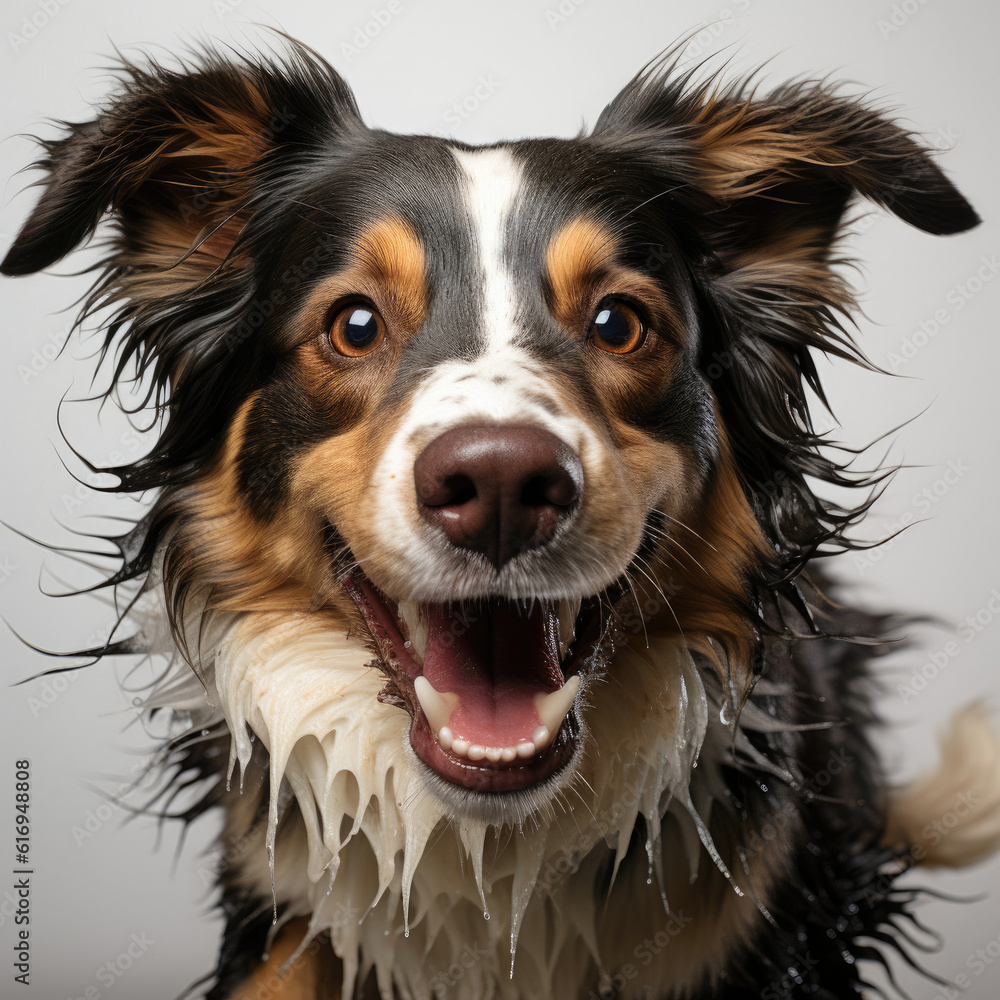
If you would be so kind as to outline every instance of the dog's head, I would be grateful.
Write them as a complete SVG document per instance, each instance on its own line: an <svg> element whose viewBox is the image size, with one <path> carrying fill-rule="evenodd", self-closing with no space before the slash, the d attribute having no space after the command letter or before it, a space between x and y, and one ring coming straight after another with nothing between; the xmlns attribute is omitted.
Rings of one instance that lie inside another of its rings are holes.
<svg viewBox="0 0 1000 1000"><path fill-rule="evenodd" d="M42 198L3 264L8 275L38 271L70 252L110 213L111 249L90 306L117 308L109 328L120 375L133 361L168 420L149 455L116 471L127 490L160 489L150 518L127 544L121 579L154 569L179 637L231 727L241 761L250 760L248 725L270 749L272 780L288 775L300 801L332 802L355 826L306 814L307 833L325 865L362 828L373 845L382 887L399 847L416 857L440 817L501 822L539 815L582 774L604 837L628 819L596 808L638 758L659 775L631 804L653 821L663 797L686 781L711 722L705 705L739 707L753 678L763 599L823 545L835 545L853 513L815 499L806 478L844 483L845 474L819 447L806 410L807 388L819 388L810 349L853 355L837 321L851 301L832 250L848 202L858 193L929 233L954 233L976 224L975 213L911 137L872 109L813 84L760 96L656 69L637 76L603 113L590 135L472 147L440 138L396 135L365 127L344 82L306 50L282 62L225 60L209 54L193 72L130 67L123 88L101 115L48 146ZM422 830L369 815L372 800L403 814L428 811ZM647 658L646 644L685 655Z"/></svg>

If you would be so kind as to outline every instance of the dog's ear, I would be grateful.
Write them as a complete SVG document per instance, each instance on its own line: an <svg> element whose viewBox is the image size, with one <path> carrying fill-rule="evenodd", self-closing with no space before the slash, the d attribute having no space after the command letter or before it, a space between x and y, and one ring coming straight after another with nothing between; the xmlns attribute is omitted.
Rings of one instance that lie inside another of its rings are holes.
<svg viewBox="0 0 1000 1000"><path fill-rule="evenodd" d="M623 162L622 175L640 177L642 205L685 246L701 295L699 362L729 436L745 490L787 573L792 574L820 548L835 551L852 545L842 534L871 501L850 509L816 499L810 481L822 480L837 486L873 486L879 480L854 474L813 431L806 385L824 400L815 363L815 350L863 361L843 325L855 302L833 248L851 197L859 194L929 234L959 233L978 224L978 215L937 166L926 149L890 118L821 84L796 83L762 96L745 86L693 81L692 76L670 69L640 73L604 111L591 139L616 153Z"/></svg>
<svg viewBox="0 0 1000 1000"><path fill-rule="evenodd" d="M352 95L336 73L306 50L297 47L286 61L226 59L211 51L202 54L195 69L177 71L154 64L124 66L121 90L94 121L68 126L64 137L44 144L46 153L37 165L45 171L42 197L3 261L2 271L10 276L32 273L53 264L91 235L107 212L117 224L109 264L168 284L173 292L206 276L229 255L261 184L266 165L312 140L360 122Z"/></svg>
<svg viewBox="0 0 1000 1000"><path fill-rule="evenodd" d="M861 195L929 234L950 234L967 230L980 222L976 213L917 141L897 124L860 101L838 95L831 88L817 84L792 84L761 98L739 86L724 88L711 82L691 88L689 78L665 79L659 73L638 76L604 111L595 129L595 136L614 139L658 164L678 184L677 198L700 212L704 237L725 264L735 265L750 254L787 256L796 252L808 260L826 256L852 194Z"/></svg>

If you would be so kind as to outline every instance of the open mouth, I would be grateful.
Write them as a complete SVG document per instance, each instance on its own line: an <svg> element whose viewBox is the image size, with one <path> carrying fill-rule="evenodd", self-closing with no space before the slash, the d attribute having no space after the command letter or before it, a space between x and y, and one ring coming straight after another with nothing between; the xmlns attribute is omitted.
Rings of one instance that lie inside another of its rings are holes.
<svg viewBox="0 0 1000 1000"><path fill-rule="evenodd" d="M572 757L579 728L575 707L581 687L580 667L599 644L597 600L526 603L505 599L447 603L394 602L384 595L358 570L343 583L363 615L376 645L380 666L388 680L380 699L406 708L411 718L409 738L414 751L429 768L446 781L474 792L511 792L540 783L562 769Z"/></svg>

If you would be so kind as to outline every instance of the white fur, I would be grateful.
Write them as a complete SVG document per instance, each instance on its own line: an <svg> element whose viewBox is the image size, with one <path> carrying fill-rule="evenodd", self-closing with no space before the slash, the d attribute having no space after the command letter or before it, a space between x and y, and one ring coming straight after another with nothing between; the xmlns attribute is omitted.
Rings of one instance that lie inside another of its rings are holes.
<svg viewBox="0 0 1000 1000"><path fill-rule="evenodd" d="M650 649L624 646L616 653L613 679L590 678L584 693L583 723L589 736L579 773L554 800L527 797L497 826L461 813L431 791L426 770L409 747L407 713L376 701L384 680L361 641L326 631L309 615L267 622L255 615L214 624L217 649L203 644L198 672L233 735L233 758L246 768L256 737L270 753L271 796L267 837L250 842L243 874L256 871L255 891L268 896L273 876L276 902L288 904L284 919L311 912L310 935L327 932L345 967L344 998L351 996L355 980L373 966L383 991L395 988L402 997L427 997L450 977L447 994L460 999L577 997L596 970L606 978L630 958L618 942L636 940L607 932L598 869L611 858L620 863L639 815L648 829L649 878L629 890L629 920L646 927L640 914L649 910L670 921L670 885L686 892L703 848L726 871L707 830L708 811L727 802L717 768L734 753L753 754L748 742L729 722L717 682L709 684L685 647L678 640L652 639ZM664 954L642 971L660 984L694 982L713 950L697 955ZM294 795L304 816L306 836L275 837L278 819ZM172 697L193 701L182 692L201 686L183 663L177 681L163 682ZM663 849L660 830L668 815L675 819L673 851ZM458 977L451 974L472 951L477 960ZM196 724L204 725L211 710L204 702ZM720 931L719 949L739 928Z"/></svg>

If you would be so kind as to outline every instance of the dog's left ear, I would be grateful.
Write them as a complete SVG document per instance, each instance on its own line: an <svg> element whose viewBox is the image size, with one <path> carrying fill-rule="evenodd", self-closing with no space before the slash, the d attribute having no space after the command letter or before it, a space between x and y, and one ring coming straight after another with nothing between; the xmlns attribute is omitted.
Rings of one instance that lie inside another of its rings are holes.
<svg viewBox="0 0 1000 1000"><path fill-rule="evenodd" d="M689 78L665 79L658 73L638 76L604 111L595 129L595 138L612 139L657 166L676 184L677 201L690 204L700 216L704 235L725 266L744 261L748 255L825 257L853 193L865 197L927 233L950 234L967 230L980 222L977 214L932 160L928 152L898 125L861 102L838 95L825 85L792 84L763 97L711 84L691 87Z"/></svg>
<svg viewBox="0 0 1000 1000"><path fill-rule="evenodd" d="M816 501L811 483L819 479L840 486L867 485L819 448L811 424L809 387L823 399L814 351L859 359L841 321L855 302L832 249L850 199L859 194L928 233L950 235L977 225L978 215L913 137L891 120L862 103L818 84L795 83L763 96L739 85L729 88L715 81L694 85L690 75L670 69L639 74L603 112L590 140L614 152L623 163L622 175L642 181L637 197L675 238L687 237L704 305L698 342L701 370L714 395L749 499L790 576L823 544L836 551L846 529L864 508L842 509Z"/></svg>

